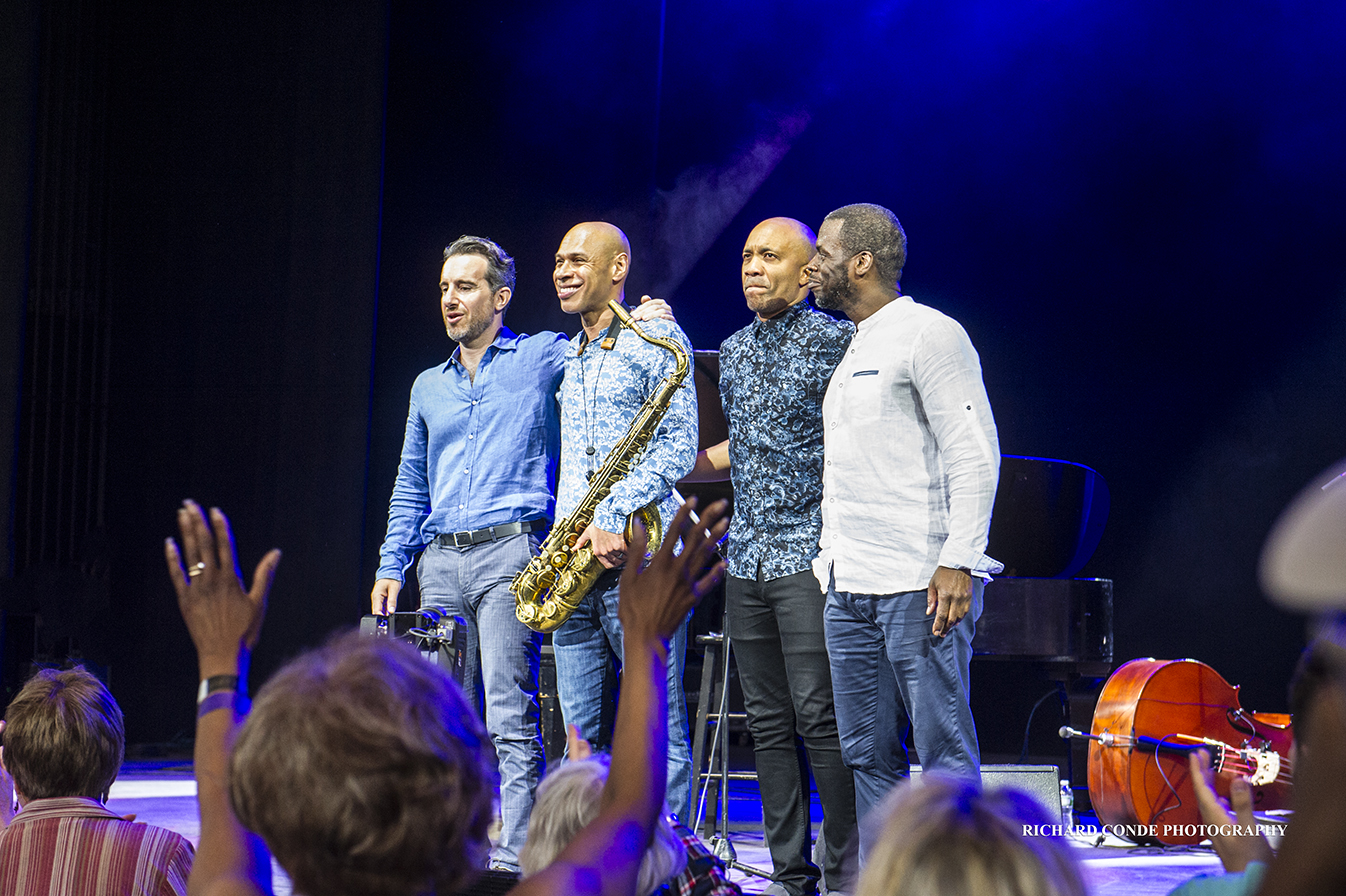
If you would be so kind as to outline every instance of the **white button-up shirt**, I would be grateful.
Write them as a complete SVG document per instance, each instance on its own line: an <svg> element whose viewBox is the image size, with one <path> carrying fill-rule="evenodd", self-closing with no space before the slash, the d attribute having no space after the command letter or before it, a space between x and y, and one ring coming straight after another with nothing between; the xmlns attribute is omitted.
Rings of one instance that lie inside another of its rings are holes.
<svg viewBox="0 0 1346 896"><path fill-rule="evenodd" d="M820 551L812 567L824 590L833 575L838 592L885 594L924 590L937 566L968 569L984 578L1004 567L984 553L998 478L1000 456L996 428L982 379L979 358L966 333L956 321L903 295L858 324L855 336L832 377L823 405L825 463Z"/></svg>

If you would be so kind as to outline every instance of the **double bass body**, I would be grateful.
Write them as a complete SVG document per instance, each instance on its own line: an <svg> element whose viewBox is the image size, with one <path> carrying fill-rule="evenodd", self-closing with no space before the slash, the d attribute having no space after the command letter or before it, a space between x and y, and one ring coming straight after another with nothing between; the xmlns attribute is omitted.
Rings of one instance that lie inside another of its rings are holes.
<svg viewBox="0 0 1346 896"><path fill-rule="evenodd" d="M1194 844L1206 840L1186 757L1193 748L1205 746L1212 754L1216 770L1216 791L1227 799L1231 780L1240 773L1251 778L1255 811L1288 808L1291 786L1289 760L1292 735L1289 715L1245 712L1239 705L1238 691L1209 666L1193 660L1136 659L1121 666L1104 685L1094 714L1088 758L1088 789L1095 810L1101 823L1153 832L1153 836L1132 837L1170 844Z"/></svg>

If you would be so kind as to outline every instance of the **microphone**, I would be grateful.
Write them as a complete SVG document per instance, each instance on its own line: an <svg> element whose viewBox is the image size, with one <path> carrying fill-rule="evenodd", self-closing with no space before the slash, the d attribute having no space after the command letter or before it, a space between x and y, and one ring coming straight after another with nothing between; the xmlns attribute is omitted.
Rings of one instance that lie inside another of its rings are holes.
<svg viewBox="0 0 1346 896"><path fill-rule="evenodd" d="M1080 731L1068 726L1062 726L1058 731L1058 735L1064 740L1069 740L1073 738L1080 738L1092 740L1096 740L1104 746L1113 746L1118 745L1117 735L1111 733L1107 733L1100 735L1096 735Z"/></svg>

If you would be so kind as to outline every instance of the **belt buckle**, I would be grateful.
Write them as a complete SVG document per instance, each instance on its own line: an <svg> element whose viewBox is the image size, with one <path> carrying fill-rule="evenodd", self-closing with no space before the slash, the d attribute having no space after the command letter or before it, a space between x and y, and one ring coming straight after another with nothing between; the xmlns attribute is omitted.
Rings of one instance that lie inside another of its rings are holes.
<svg viewBox="0 0 1346 896"><path fill-rule="evenodd" d="M453 534L453 539L455 547L465 547L472 546L473 542L471 532L457 532Z"/></svg>

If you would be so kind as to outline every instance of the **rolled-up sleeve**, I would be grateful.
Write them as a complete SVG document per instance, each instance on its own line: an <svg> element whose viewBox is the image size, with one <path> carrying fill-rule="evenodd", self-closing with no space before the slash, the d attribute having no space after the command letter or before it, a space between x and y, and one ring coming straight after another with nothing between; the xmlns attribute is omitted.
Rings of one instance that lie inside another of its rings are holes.
<svg viewBox="0 0 1346 896"><path fill-rule="evenodd" d="M996 426L983 382L979 356L963 328L951 318L941 318L926 326L916 343L913 357L912 380L942 459L948 484L949 509L948 536L939 554L939 566L968 569L974 574L985 577L1003 570L1004 565L984 554L998 481L1000 454Z"/></svg>

